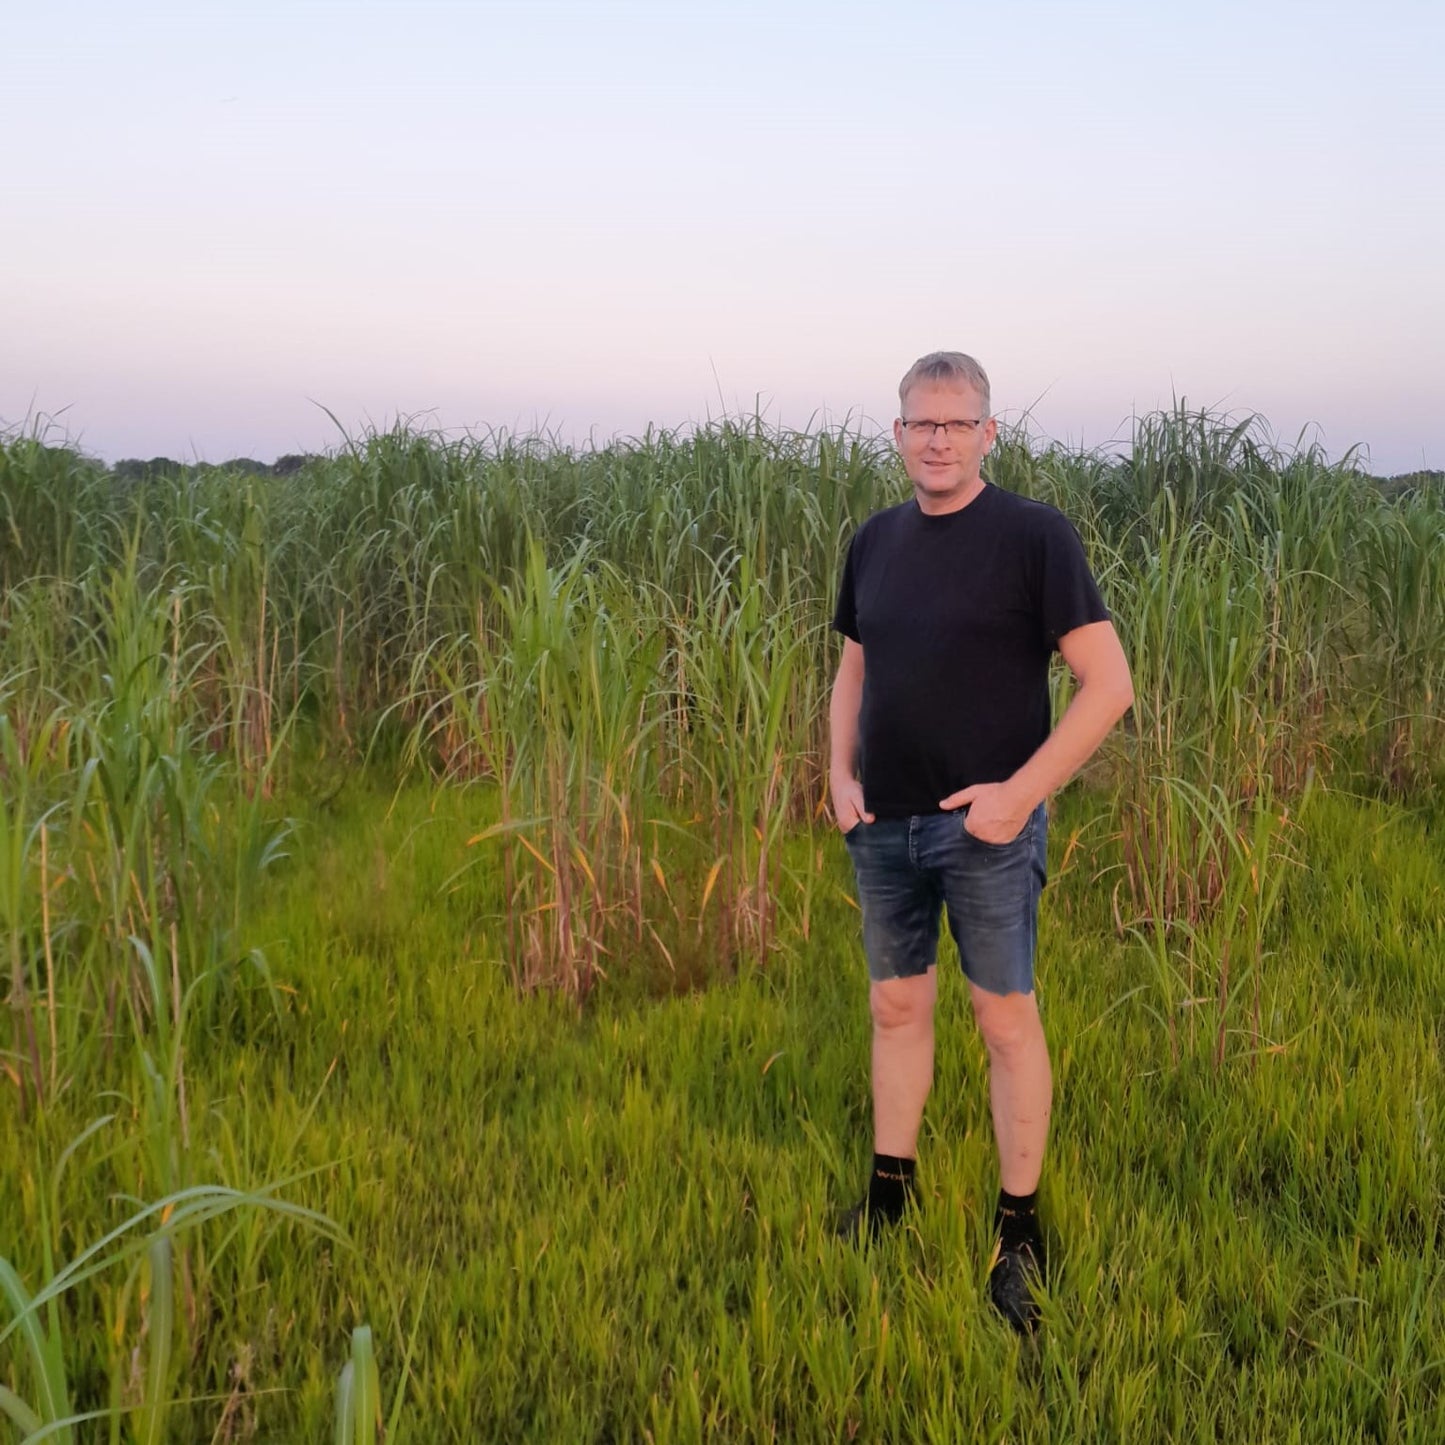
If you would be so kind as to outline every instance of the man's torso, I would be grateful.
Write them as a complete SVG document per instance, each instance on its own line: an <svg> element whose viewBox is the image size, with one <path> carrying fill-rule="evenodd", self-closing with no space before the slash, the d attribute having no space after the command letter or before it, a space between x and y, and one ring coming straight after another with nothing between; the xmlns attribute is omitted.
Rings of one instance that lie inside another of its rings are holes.
<svg viewBox="0 0 1445 1445"><path fill-rule="evenodd" d="M849 555L833 625L864 647L864 692L860 718L863 787L868 808L882 817L937 812L939 799L969 784L1005 780L1032 755L1050 731L1048 664L1059 637L1074 627L1108 617L1091 578L1077 536L1055 509L988 486L965 508L939 516L927 515L912 501L876 514L859 529Z"/></svg>

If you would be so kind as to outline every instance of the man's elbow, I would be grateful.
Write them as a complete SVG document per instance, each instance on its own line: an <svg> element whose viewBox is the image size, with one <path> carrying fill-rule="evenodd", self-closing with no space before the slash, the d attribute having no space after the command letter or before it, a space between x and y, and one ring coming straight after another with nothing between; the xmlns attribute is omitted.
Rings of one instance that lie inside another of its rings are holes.
<svg viewBox="0 0 1445 1445"><path fill-rule="evenodd" d="M1091 676L1082 683L1083 687L1097 700L1097 704L1106 714L1111 727L1124 717L1133 705L1135 697L1131 676L1126 666L1120 669L1110 669Z"/></svg>
<svg viewBox="0 0 1445 1445"><path fill-rule="evenodd" d="M1122 676L1116 679L1111 689L1111 698L1113 709L1113 722L1117 723L1127 714L1134 704L1135 696L1131 675L1126 667L1122 672Z"/></svg>

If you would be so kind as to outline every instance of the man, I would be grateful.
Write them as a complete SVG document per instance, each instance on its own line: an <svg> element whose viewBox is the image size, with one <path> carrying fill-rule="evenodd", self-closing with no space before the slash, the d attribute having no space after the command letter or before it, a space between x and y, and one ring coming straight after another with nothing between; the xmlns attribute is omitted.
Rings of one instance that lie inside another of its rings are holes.
<svg viewBox="0 0 1445 1445"><path fill-rule="evenodd" d="M1086 761L1133 701L1129 668L1073 527L1056 509L1002 491L982 478L981 465L996 438L988 378L976 361L960 352L923 356L903 377L894 436L913 489L913 499L869 517L851 543L833 621L845 641L830 706L832 806L855 866L871 986L874 1163L866 1195L839 1219L839 1233L853 1238L898 1221L913 1194L916 1142L933 1071L936 945L942 911L959 950L989 1062L991 1108L1000 1167L997 1256L989 1278L992 1302L1016 1330L1033 1329L1038 1315L1031 1283L1043 1281L1044 1252L1035 1204L1051 1109L1052 1078L1032 981L1039 897L1045 878L1046 799ZM1047 666L1057 648L1078 682L1069 706L1051 731Z"/></svg>

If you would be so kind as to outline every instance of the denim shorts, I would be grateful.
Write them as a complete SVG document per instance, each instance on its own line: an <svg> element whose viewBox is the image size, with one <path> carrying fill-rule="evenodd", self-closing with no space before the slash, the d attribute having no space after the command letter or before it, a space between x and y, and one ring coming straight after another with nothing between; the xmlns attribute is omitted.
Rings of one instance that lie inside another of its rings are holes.
<svg viewBox="0 0 1445 1445"><path fill-rule="evenodd" d="M1012 842L998 846L973 837L964 827L964 811L856 823L844 837L855 868L870 978L874 981L920 975L936 962L940 913L945 912L968 980L994 995L1032 991L1039 897L1046 880L1046 809L1041 803Z"/></svg>

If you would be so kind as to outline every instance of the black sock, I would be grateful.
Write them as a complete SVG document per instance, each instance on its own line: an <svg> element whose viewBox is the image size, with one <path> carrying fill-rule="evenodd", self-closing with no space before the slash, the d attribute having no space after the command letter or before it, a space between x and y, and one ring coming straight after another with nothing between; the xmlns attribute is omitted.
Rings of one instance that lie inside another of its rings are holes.
<svg viewBox="0 0 1445 1445"><path fill-rule="evenodd" d="M867 1205L870 1212L895 1221L900 1218L912 1194L914 1186L915 1158L886 1155L875 1153L868 1188Z"/></svg>
<svg viewBox="0 0 1445 1445"><path fill-rule="evenodd" d="M1027 1247L1040 1257L1042 1250L1042 1240L1036 1208L1037 1202L1037 1190L1026 1195L1013 1195L1001 1188L995 1218L995 1225L1003 1250L1014 1251Z"/></svg>

